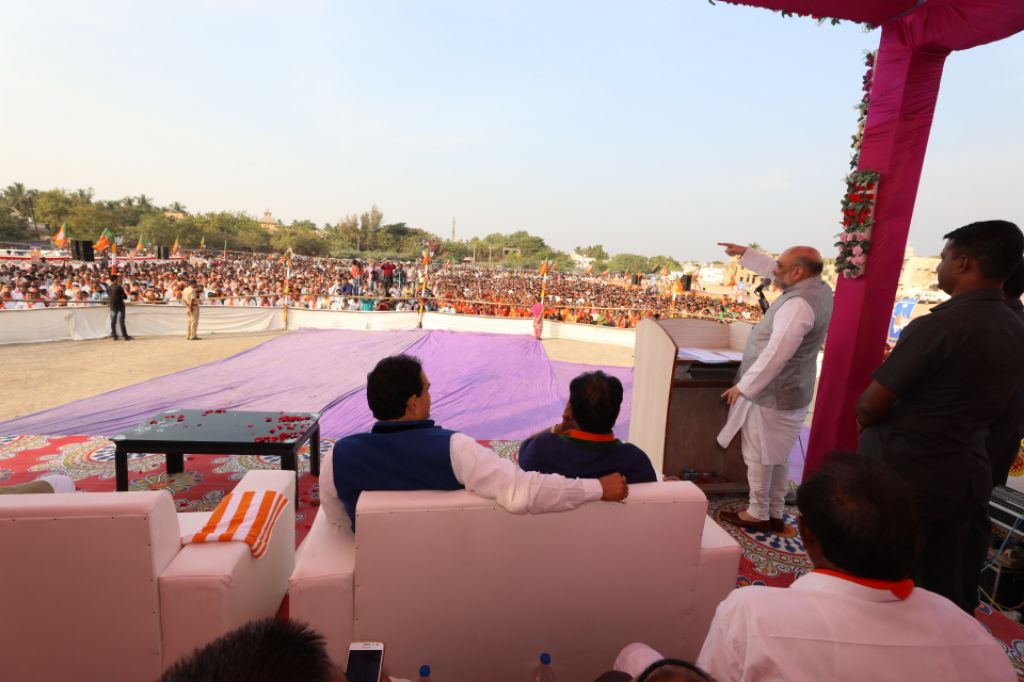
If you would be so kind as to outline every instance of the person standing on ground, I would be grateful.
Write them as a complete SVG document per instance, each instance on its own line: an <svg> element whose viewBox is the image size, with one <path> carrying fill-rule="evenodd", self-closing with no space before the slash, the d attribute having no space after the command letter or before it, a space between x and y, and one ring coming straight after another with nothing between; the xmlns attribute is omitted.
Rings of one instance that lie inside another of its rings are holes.
<svg viewBox="0 0 1024 682"><path fill-rule="evenodd" d="M197 331L199 316L199 300L200 294L197 288L197 283L195 279L191 279L182 293L182 303L185 305L187 314L187 340L201 340L197 335Z"/></svg>
<svg viewBox="0 0 1024 682"><path fill-rule="evenodd" d="M543 306L539 297L536 297L534 302L530 309L533 320L533 327L536 340L541 340L543 325Z"/></svg>
<svg viewBox="0 0 1024 682"><path fill-rule="evenodd" d="M740 256L740 264L766 278L771 277L783 292L749 334L735 385L721 395L730 407L728 421L716 440L723 449L740 433L750 490L748 509L737 512L722 512L720 519L738 526L758 531L785 532L783 513L788 483L788 457L800 434L814 391L818 353L822 346L832 313L833 297L831 289L821 278L823 263L820 253L811 247L797 246L789 248L776 259L747 247L731 243L720 243L728 256Z"/></svg>
<svg viewBox="0 0 1024 682"><path fill-rule="evenodd" d="M987 507L993 483L991 465L985 442L991 422L1003 413L1024 378L1024 319L1006 304L1002 286L1024 254L1024 236L1016 225L1007 221L995 220L969 224L948 233L936 270L939 287L952 298L909 322L888 357L875 372L857 404L856 415L860 431L859 450L862 455L880 459L912 486L920 522L919 553L914 578L921 586L945 596L972 615L978 602L977 585L984 553L982 549L990 531Z"/></svg>
<svg viewBox="0 0 1024 682"><path fill-rule="evenodd" d="M126 295L125 291L120 284L118 276L115 275L110 277L107 293L110 310L111 340L118 340L117 328L120 327L121 335L127 341L133 338L127 334L125 319L126 307L125 303Z"/></svg>

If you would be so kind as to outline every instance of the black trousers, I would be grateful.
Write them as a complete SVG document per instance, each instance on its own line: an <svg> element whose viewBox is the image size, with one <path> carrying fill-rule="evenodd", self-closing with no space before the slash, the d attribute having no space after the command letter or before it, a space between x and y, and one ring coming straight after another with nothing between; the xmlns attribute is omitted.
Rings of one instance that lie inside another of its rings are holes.
<svg viewBox="0 0 1024 682"><path fill-rule="evenodd" d="M977 590L981 567L987 550L988 534L987 505L975 500L953 500L917 494L916 499L920 521L918 556L914 578L917 585L946 597L972 616L978 603Z"/></svg>
<svg viewBox="0 0 1024 682"><path fill-rule="evenodd" d="M113 338L117 338L117 326L119 323L121 335L125 337L128 337L125 324L125 309L111 309L110 313L111 335Z"/></svg>

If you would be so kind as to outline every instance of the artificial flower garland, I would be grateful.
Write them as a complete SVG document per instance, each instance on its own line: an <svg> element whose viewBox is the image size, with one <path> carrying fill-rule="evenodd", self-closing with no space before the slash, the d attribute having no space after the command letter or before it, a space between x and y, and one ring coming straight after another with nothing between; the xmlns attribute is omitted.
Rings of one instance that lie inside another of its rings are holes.
<svg viewBox="0 0 1024 682"><path fill-rule="evenodd" d="M863 274L871 244L870 240L879 178L879 174L872 170L859 170L861 144L868 114L876 52L867 52L864 59L867 70L862 81L863 96L857 106L858 114L857 130L852 139L851 173L846 177L846 192L842 201L843 215L843 231L837 236L838 240L835 244L839 249L835 264L837 273L848 278L856 278Z"/></svg>
<svg viewBox="0 0 1024 682"><path fill-rule="evenodd" d="M873 73L877 51L865 52L865 63L867 70L863 77L862 86L863 96L857 106L858 114L857 130L852 137L851 147L853 151L850 163L851 170L856 170L859 164L860 149L870 103L870 96L873 79Z"/></svg>
<svg viewBox="0 0 1024 682"><path fill-rule="evenodd" d="M851 172L847 177L847 191L842 201L843 213L843 231L837 236L838 240L835 244L840 250L835 263L836 273L851 279L863 275L870 246L870 241L879 177L877 172L869 170Z"/></svg>

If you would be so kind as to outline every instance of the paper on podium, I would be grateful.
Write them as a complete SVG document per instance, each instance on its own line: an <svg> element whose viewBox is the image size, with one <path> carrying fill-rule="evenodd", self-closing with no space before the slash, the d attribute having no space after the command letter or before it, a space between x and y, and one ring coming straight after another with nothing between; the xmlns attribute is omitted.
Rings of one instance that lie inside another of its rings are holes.
<svg viewBox="0 0 1024 682"><path fill-rule="evenodd" d="M742 352L729 349L715 349L692 347L678 348L677 359L689 360L706 364L722 364L732 362L738 362L742 360Z"/></svg>

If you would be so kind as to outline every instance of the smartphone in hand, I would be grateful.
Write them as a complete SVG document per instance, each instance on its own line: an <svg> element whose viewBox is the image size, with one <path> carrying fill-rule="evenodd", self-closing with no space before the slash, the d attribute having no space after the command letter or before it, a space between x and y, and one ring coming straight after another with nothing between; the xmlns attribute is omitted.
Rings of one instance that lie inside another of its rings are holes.
<svg viewBox="0 0 1024 682"><path fill-rule="evenodd" d="M346 669L346 676L349 682L380 682L383 664L384 646L382 642L352 642L349 648Z"/></svg>

